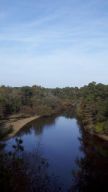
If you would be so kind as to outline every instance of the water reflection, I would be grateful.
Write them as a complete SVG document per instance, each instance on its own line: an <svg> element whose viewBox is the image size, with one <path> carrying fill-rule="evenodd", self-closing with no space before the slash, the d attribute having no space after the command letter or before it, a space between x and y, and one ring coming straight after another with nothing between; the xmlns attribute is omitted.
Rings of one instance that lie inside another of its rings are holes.
<svg viewBox="0 0 108 192"><path fill-rule="evenodd" d="M105 186L107 190L108 166L108 145L106 142L102 142L91 135L84 132L77 120L69 116L67 117L63 116L47 118L43 118L33 122L18 133L18 136L0 144L0 190L5 191L18 191L30 192L34 191L39 192L56 192L60 191L67 192L67 191L74 192L104 191Z"/></svg>
<svg viewBox="0 0 108 192"><path fill-rule="evenodd" d="M57 191L62 191L62 190L59 184L58 179L59 178L54 175L50 175L49 177L48 169L49 165L47 160L46 159L42 157L40 153L37 153L37 150L32 153L25 153L24 150L23 142L20 137L19 139L18 136L15 140L15 144L13 146L13 150L8 152L5 151L3 147L1 151L0 152L0 189L4 192L6 191L17 192L21 191L26 192L30 191L28 192L39 191L37 192L43 191L48 192L52 191L53 192Z"/></svg>
<svg viewBox="0 0 108 192"><path fill-rule="evenodd" d="M32 126L34 130L36 135L41 135L43 133L44 127L45 125L48 129L49 126L49 129L51 125L55 125L56 118L54 117L56 116L51 116L53 117L46 117L48 118L44 117L40 119L40 118L36 120L33 121L31 125L31 123L27 125L21 130L17 133L17 135L30 134L31 130L31 128Z"/></svg>
<svg viewBox="0 0 108 192"><path fill-rule="evenodd" d="M76 159L76 163L78 167L78 169L73 171L73 179L74 181L72 186L70 190L68 190L72 192L76 191L81 192L101 191L108 191L108 149L108 143L101 141L97 138L96 138L92 135L90 135L84 132L82 132L82 136L80 139L81 145L80 150L84 152L84 157L82 158Z"/></svg>

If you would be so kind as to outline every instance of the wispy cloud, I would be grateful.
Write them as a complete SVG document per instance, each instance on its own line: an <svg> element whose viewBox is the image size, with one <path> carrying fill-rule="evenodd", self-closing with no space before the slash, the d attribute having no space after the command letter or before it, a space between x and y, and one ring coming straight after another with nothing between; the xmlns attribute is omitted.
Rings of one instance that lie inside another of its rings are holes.
<svg viewBox="0 0 108 192"><path fill-rule="evenodd" d="M48 79L50 83L54 84L54 76L52 79L50 73L56 72L58 82L59 86L62 78L64 82L68 83L72 80L75 84L75 73L77 78L79 76L83 83L85 75L85 82L94 79L99 79L99 75L102 73L100 77L100 81L106 79L106 72L108 69L108 24L107 26L108 19L108 15L107 11L108 5L107 1L97 0L86 1L80 0L55 1L51 3L49 0L45 1L41 0L40 3L33 0L29 1L20 1L16 2L12 0L12 6L10 6L7 0L7 4L3 3L2 5L5 11L0 12L0 63L1 70L0 71L0 82L6 82L5 78L9 80L13 73L13 77L9 83L16 82L15 77L15 73L19 82L18 75L23 75L22 79L25 80L26 76L30 75L29 78L31 84L34 80L38 82L43 83L43 77ZM8 65L10 70L7 71ZM25 75L25 68L27 73ZM7 74L5 77L5 72ZM31 74L28 73L31 71Z"/></svg>

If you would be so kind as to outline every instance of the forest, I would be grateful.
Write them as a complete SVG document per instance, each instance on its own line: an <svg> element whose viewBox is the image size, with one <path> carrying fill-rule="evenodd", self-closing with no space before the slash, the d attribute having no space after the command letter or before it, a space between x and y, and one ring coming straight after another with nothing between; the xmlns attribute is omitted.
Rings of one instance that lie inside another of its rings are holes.
<svg viewBox="0 0 108 192"><path fill-rule="evenodd" d="M3 130L2 122L6 119L8 119L11 115L18 114L29 116L37 115L44 116L48 116L56 114L65 112L66 111L74 113L79 119L86 130L92 133L103 134L108 135L108 85L105 85L101 83L92 82L87 85L79 88L77 87L53 88L55 89L44 88L40 86L35 85L31 87L27 86L21 87L17 87L1 86L0 89L0 134L2 134Z"/></svg>

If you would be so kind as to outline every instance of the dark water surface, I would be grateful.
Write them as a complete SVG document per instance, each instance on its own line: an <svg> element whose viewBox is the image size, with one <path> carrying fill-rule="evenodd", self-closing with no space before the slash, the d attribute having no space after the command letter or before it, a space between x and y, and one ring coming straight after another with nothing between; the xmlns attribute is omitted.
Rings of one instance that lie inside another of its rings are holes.
<svg viewBox="0 0 108 192"><path fill-rule="evenodd" d="M108 187L107 185L108 181L108 147L107 143L101 141L83 132L81 127L78 122L76 118L70 118L63 116L58 116L60 117L41 118L33 122L19 132L17 137L11 139L5 142L5 146L3 149L4 153L10 152L13 160L13 154L18 158L24 161L24 165L25 169L23 174L24 176L24 180L23 185L27 185L25 181L27 177L30 182L33 188L28 186L27 188L20 189L20 191L49 191L64 191L62 192L71 191L107 191ZM22 171L19 176L18 178L22 176ZM35 187L37 182L39 186ZM8 156L7 159L8 162ZM16 164L15 167L16 170Z"/></svg>

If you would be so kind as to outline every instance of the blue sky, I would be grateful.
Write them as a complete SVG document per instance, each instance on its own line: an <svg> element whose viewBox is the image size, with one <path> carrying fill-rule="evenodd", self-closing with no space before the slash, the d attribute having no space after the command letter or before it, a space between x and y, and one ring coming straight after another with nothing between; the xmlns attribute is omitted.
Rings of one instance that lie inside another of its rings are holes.
<svg viewBox="0 0 108 192"><path fill-rule="evenodd" d="M0 84L10 85L14 86L31 85L38 84L47 87L81 86L92 81L100 82L108 84L108 0L57 0L53 1L49 0L0 0Z"/></svg>

